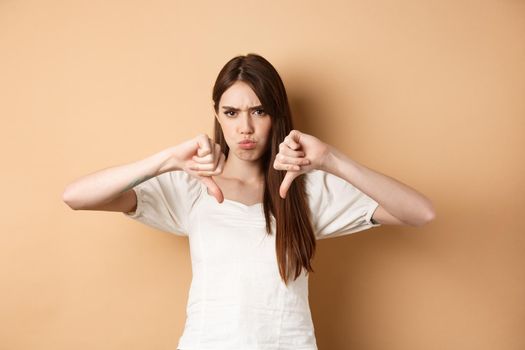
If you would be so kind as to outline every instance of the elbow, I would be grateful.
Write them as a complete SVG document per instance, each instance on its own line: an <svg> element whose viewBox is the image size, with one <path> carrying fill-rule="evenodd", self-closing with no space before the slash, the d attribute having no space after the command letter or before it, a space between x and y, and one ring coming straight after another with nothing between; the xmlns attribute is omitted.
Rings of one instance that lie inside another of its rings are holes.
<svg viewBox="0 0 525 350"><path fill-rule="evenodd" d="M417 221L416 222L412 222L411 226L418 227L424 226L425 225L429 223L434 220L434 217L430 217L430 216L428 217L423 217Z"/></svg>
<svg viewBox="0 0 525 350"><path fill-rule="evenodd" d="M436 213L431 203L429 203L429 205L427 209L425 210L421 216L421 218L415 226L422 226L429 223L434 220L435 220L436 216Z"/></svg>
<svg viewBox="0 0 525 350"><path fill-rule="evenodd" d="M78 210L81 209L77 202L75 200L71 190L67 187L66 188L62 194L62 201L67 204L70 208L74 210Z"/></svg>
<svg viewBox="0 0 525 350"><path fill-rule="evenodd" d="M425 217L424 222L424 224L427 224L434 220L435 220L436 216L435 211L431 210L433 211L428 212Z"/></svg>
<svg viewBox="0 0 525 350"><path fill-rule="evenodd" d="M428 199L425 204L426 205L421 205L417 215L411 220L409 224L410 226L419 227L427 224L436 219L436 213L432 204Z"/></svg>
<svg viewBox="0 0 525 350"><path fill-rule="evenodd" d="M432 221L435 220L436 216L436 212L433 205L431 201L429 199L428 206L426 212L426 217L427 223Z"/></svg>

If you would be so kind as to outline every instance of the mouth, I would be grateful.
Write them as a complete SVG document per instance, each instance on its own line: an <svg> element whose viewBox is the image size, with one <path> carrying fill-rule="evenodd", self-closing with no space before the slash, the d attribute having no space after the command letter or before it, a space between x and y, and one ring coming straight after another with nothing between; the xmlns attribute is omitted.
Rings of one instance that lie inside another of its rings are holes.
<svg viewBox="0 0 525 350"><path fill-rule="evenodd" d="M242 140L244 141L240 141L239 144L255 144L255 141L251 140Z"/></svg>
<svg viewBox="0 0 525 350"><path fill-rule="evenodd" d="M256 146L256 142L254 141L249 140L245 140L238 143L240 148L245 149L254 149Z"/></svg>

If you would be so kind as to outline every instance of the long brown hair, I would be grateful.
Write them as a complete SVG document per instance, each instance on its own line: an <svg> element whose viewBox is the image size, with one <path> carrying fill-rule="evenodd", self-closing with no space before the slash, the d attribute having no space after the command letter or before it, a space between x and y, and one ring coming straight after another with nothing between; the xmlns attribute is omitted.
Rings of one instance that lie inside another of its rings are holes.
<svg viewBox="0 0 525 350"><path fill-rule="evenodd" d="M279 151L279 145L293 128L291 111L284 85L278 73L268 60L257 54L250 54L236 56L226 63L219 73L214 86L212 95L215 112L218 113L219 102L223 93L237 81L242 81L248 84L259 98L265 112L272 118L269 145L261 158L265 181L263 203L267 234L271 235L271 214L275 217L276 237L276 255L282 280L286 285L291 277L295 280L303 270L314 271L310 263L315 253L316 243L310 219L305 187L304 174L294 179L288 191L285 199L280 198L279 189L286 171L273 169L273 165L275 158ZM225 140L221 126L214 117L214 141L218 143L227 158L229 153L229 148Z"/></svg>

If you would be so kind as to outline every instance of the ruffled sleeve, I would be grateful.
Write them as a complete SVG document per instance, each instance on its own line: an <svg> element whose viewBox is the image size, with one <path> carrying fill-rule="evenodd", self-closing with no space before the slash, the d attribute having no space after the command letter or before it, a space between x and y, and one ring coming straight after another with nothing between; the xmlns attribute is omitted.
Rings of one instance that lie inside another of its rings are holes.
<svg viewBox="0 0 525 350"><path fill-rule="evenodd" d="M376 201L345 180L333 174L320 170L313 170L306 174L306 190L309 201L310 212L315 235L317 239L331 238L356 232L382 225L371 220L373 214L379 205Z"/></svg>
<svg viewBox="0 0 525 350"><path fill-rule="evenodd" d="M193 207L200 193L201 189L200 182L184 171L173 171L163 173L139 184L133 188L137 196L137 207L134 212L122 213L126 216L141 222L146 225L156 228L162 231L182 236L188 236L189 218Z"/></svg>

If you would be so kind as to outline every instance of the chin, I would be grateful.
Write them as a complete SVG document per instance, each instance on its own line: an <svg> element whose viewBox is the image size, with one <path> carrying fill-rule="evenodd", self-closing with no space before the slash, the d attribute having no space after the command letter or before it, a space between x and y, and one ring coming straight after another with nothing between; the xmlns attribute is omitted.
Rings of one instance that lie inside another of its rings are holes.
<svg viewBox="0 0 525 350"><path fill-rule="evenodd" d="M235 156L236 154L237 158L244 160L257 160L262 157L261 156L260 152L252 150L245 150L238 148L240 149L236 149Z"/></svg>

